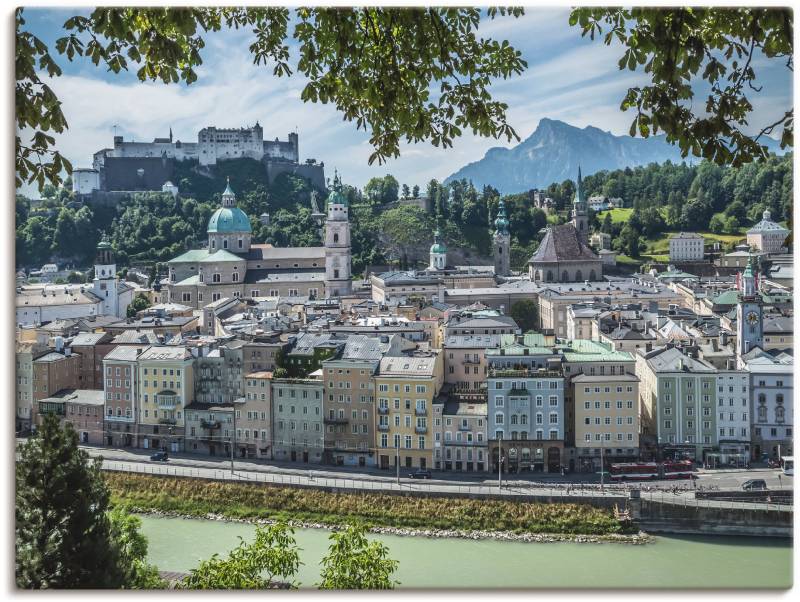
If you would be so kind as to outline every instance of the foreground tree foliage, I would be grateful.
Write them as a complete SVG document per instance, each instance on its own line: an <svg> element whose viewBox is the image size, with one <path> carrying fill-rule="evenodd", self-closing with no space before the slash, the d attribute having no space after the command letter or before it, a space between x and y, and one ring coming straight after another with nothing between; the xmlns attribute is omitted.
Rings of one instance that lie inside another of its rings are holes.
<svg viewBox="0 0 800 602"><path fill-rule="evenodd" d="M367 540L365 526L352 524L345 529L331 534L328 555L321 561L322 567L320 589L373 589L393 589L399 582L392 579L392 575L396 570L398 563L388 557L389 551L388 547L377 541Z"/></svg>
<svg viewBox="0 0 800 602"><path fill-rule="evenodd" d="M21 589L127 588L160 587L161 582L155 569L146 564L146 542L138 533L138 522L126 519L122 513L109 514L109 492L102 477L99 458L91 462L88 453L78 448L78 437L71 425L61 428L55 416L48 415L37 434L20 447L16 470L15 526L16 544L16 585Z"/></svg>
<svg viewBox="0 0 800 602"><path fill-rule="evenodd" d="M621 104L621 110L635 109L636 115L630 127L631 137L638 133L644 137L664 131L669 142L678 144L684 157L691 153L719 164L738 166L767 156L767 148L758 142L765 134L780 133L781 148L793 145L793 110L790 105L773 123L767 124L754 136L745 132L753 119L753 105L748 95L758 91L756 68L764 59L783 61L788 71L793 71L793 22L791 8L633 8L592 8L574 9L570 16L570 24L579 26L584 36L600 36L606 30L603 40L607 46L619 41L626 49L619 63L620 69L636 70L640 65L651 80L650 85L630 88ZM700 88L698 76L709 89L704 102L694 102Z"/></svg>
<svg viewBox="0 0 800 602"><path fill-rule="evenodd" d="M296 584L288 580L296 574L300 566L299 551L293 536L294 530L283 523L279 523L266 527L258 527L253 543L241 542L225 559L216 554L209 559L200 563L178 586L182 589L267 589L283 584L296 589ZM281 582L276 581L276 577L281 577Z"/></svg>
<svg viewBox="0 0 800 602"><path fill-rule="evenodd" d="M65 35L57 40L55 50L70 61L83 56L115 73L134 67L139 80L190 84L197 80L196 68L201 65L205 34L226 29L251 28L254 37L250 48L255 64L270 67L275 78L300 73L307 81L300 95L303 101L334 105L346 119L369 133L373 151L369 158L370 164L399 156L399 143L426 141L447 148L466 129L483 136L519 138L506 119L506 104L492 100L489 90L492 81L521 73L527 66L520 53L507 43L477 36L482 11L477 8L294 8L295 30L289 34L290 9L279 7L173 8L135 8L97 8L88 16L75 15L64 22ZM39 71L55 77L63 72L46 44L26 30L21 7L16 14L16 122L24 137L16 136L17 186L36 182L41 190L46 183L60 183L62 170L71 171L71 166L54 147L53 132L62 133L68 126L57 95L39 76ZM490 20L500 15L520 16L523 9L489 8L485 13ZM287 42L290 37L298 44L298 56L293 67Z"/></svg>

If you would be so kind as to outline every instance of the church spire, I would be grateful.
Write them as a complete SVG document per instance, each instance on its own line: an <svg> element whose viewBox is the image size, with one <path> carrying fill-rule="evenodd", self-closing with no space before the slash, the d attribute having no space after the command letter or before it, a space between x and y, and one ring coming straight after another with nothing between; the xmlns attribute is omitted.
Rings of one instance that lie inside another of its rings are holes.
<svg viewBox="0 0 800 602"><path fill-rule="evenodd" d="M170 126L169 133L169 138L171 144L173 140L173 134L172 129Z"/></svg>
<svg viewBox="0 0 800 602"><path fill-rule="evenodd" d="M575 206L584 209L584 203L582 185L582 181L581 168L579 164L578 168L578 172L576 188L574 203Z"/></svg>

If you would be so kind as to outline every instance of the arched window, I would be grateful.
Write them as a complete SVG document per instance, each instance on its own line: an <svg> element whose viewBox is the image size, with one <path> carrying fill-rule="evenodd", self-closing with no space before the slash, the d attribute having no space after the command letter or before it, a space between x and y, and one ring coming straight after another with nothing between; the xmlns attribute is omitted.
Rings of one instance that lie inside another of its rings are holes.
<svg viewBox="0 0 800 602"><path fill-rule="evenodd" d="M546 281L548 281L548 282L553 280L553 275L551 270L548 270L547 272L547 276Z"/></svg>
<svg viewBox="0 0 800 602"><path fill-rule="evenodd" d="M511 417L510 422L511 425L517 425L518 423L518 416L515 414L514 413Z"/></svg>
<svg viewBox="0 0 800 602"><path fill-rule="evenodd" d="M212 238L211 242L211 246L212 248L216 248L216 240Z"/></svg>
<svg viewBox="0 0 800 602"><path fill-rule="evenodd" d="M239 280L239 274L236 272L235 271L232 275L232 281L234 282L238 282Z"/></svg>
<svg viewBox="0 0 800 602"><path fill-rule="evenodd" d="M238 248L241 249L243 248L243 240L244 239L240 238L238 240Z"/></svg>
<svg viewBox="0 0 800 602"><path fill-rule="evenodd" d="M783 422L785 418L785 408L782 406L777 406L775 410L776 421L779 422Z"/></svg>
<svg viewBox="0 0 800 602"><path fill-rule="evenodd" d="M215 273L214 275L213 273L212 282L215 283L220 283L221 281L221 274L217 273Z"/></svg>
<svg viewBox="0 0 800 602"><path fill-rule="evenodd" d="M568 282L569 280L568 272L565 269L562 273L562 279L561 277L562 282Z"/></svg>
<svg viewBox="0 0 800 602"><path fill-rule="evenodd" d="M589 279L592 281L596 281L597 280L596 273L594 270L591 270Z"/></svg>
<svg viewBox="0 0 800 602"><path fill-rule="evenodd" d="M224 240L223 238L223 249L227 249L228 247L228 241L226 237Z"/></svg>
<svg viewBox="0 0 800 602"><path fill-rule="evenodd" d="M523 425L527 425L527 416L526 414L522 414L520 417L520 424Z"/></svg>
<svg viewBox="0 0 800 602"><path fill-rule="evenodd" d="M338 233L334 233L333 236L333 241L334 243L338 243L339 241L339 235Z"/></svg>
<svg viewBox="0 0 800 602"><path fill-rule="evenodd" d="M575 274L575 280L578 281L584 280L583 279L582 274L582 271L581 270L577 270Z"/></svg>
<svg viewBox="0 0 800 602"><path fill-rule="evenodd" d="M496 413L495 418L495 424L498 425L503 425L504 423L504 415L501 413Z"/></svg>

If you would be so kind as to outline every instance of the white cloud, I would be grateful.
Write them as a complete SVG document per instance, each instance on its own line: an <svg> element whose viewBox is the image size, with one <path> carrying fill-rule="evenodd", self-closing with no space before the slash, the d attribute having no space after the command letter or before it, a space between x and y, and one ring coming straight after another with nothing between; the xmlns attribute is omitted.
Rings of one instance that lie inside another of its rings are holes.
<svg viewBox="0 0 800 602"><path fill-rule="evenodd" d="M187 141L196 140L197 131L205 126L236 127L261 122L267 138L284 137L297 127L302 158L312 157L325 162L328 171L337 166L346 182L362 187L370 177L392 173L402 182L423 186L428 179L445 177L467 163L479 160L490 147L515 145L507 141L482 138L468 131L448 149L437 148L428 143L401 144L401 157L380 166L367 164L371 149L368 132L359 131L332 106L301 102L300 95L305 82L301 76L274 78L271 66L255 66L248 48L253 36L248 29L207 35L202 64L198 69L199 80L191 86L130 82L130 78L113 78L91 67L51 80L71 127L68 132L57 137L58 147L77 166L89 165L94 152L110 145L114 124L127 139L148 140L166 134L171 126L175 137ZM617 64L622 49L582 39L578 30L567 25L568 8L548 9L529 8L521 19L501 18L481 25L479 36L506 39L523 53L530 66L522 75L494 83L491 89L495 98L509 104L508 120L523 139L530 135L542 117L560 119L578 127L592 125L617 134L627 133L633 114L620 112L619 105L628 87L644 79L642 72L619 71ZM791 105L791 83L758 65L768 83L763 93L752 95L756 111L751 120L753 130L762 127Z"/></svg>

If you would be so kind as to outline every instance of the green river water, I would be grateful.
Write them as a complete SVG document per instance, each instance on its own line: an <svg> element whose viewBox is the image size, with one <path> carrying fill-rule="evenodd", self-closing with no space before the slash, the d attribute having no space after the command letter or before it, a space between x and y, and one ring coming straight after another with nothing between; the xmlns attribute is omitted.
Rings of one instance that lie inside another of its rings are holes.
<svg viewBox="0 0 800 602"><path fill-rule="evenodd" d="M396 577L402 587L431 588L498 588L624 588L686 587L691 588L787 588L792 585L792 550L791 541L761 538L719 537L658 537L655 542L647 545L556 543L526 543L370 535L389 546L391 557L400 562ZM161 518L142 516L143 532L148 538L150 560L164 571L187 571L216 552L223 554L238 544L238 537L251 538L255 529L253 525L193 519ZM329 531L302 528L295 533L303 564L296 579L304 586L313 588L319 577L319 562L327 550Z"/></svg>

